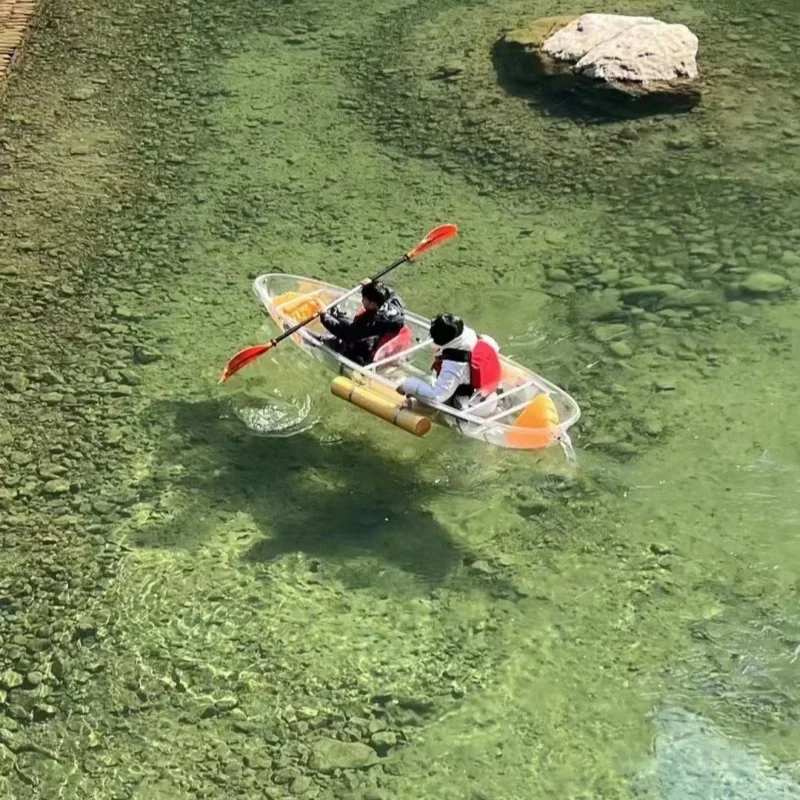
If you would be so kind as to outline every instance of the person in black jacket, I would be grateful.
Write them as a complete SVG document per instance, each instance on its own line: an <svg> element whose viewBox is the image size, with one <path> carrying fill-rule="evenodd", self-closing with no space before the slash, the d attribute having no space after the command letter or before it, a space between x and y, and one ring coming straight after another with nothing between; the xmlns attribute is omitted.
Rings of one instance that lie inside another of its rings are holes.
<svg viewBox="0 0 800 800"><path fill-rule="evenodd" d="M397 294L389 287L381 282L366 281L362 287L362 307L352 319L336 308L320 317L320 322L331 335L323 338L323 343L356 363L363 365L371 363L376 352L386 338L399 332L405 324L403 303Z"/></svg>

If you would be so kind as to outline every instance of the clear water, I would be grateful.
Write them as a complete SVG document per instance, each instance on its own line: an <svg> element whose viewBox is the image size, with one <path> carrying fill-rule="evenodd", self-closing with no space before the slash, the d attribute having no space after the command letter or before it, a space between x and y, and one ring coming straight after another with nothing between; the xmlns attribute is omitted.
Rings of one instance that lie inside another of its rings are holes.
<svg viewBox="0 0 800 800"><path fill-rule="evenodd" d="M798 66L800 14L794 3L603 4L592 10L634 11L688 23L700 37L706 101L693 115L598 124L539 107L498 87L488 53L500 30L566 9L548 2L219 2L54 3L6 96L0 117L0 343L0 512L0 786L13 798L410 798L518 800L564 798L783 800L800 795L800 712L798 707L800 442L795 402L798 390ZM349 286L396 258L434 224L458 223L460 238L393 277L408 306L425 314L451 308L578 399L585 415L572 433L576 464L557 448L541 457L500 451L438 431L419 441L330 397L327 377L285 345L221 389L216 378L229 355L269 333L249 289L256 273L283 269ZM618 294L665 282L697 293L671 306L622 304ZM754 299L736 290L745 275L766 269L789 279L786 293ZM351 745L333 753L328 738Z"/></svg>

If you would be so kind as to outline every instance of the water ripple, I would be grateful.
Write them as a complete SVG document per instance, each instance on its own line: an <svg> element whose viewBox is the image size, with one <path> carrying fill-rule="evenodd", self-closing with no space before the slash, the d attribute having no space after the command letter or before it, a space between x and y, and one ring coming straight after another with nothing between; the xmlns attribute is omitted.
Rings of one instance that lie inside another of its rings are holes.
<svg viewBox="0 0 800 800"><path fill-rule="evenodd" d="M276 389L274 398L256 398L245 396L237 396L226 401L222 416L226 418L234 417L244 424L251 432L259 436L285 438L307 431L319 422L318 418L311 416L312 399L310 395L293 398L282 397Z"/></svg>

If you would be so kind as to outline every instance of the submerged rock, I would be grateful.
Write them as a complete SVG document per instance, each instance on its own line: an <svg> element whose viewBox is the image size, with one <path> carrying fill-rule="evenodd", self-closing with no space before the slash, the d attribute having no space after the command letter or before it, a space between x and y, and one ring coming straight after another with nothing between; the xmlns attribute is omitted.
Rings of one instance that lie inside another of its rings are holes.
<svg viewBox="0 0 800 800"><path fill-rule="evenodd" d="M742 283L741 288L745 293L759 295L767 295L779 293L787 289L789 285L788 279L779 274L762 271L751 273Z"/></svg>
<svg viewBox="0 0 800 800"><path fill-rule="evenodd" d="M376 752L370 747L364 744L356 742L344 742L333 739L323 738L313 744L311 756L309 760L309 768L317 772L330 773L337 769L361 769L369 767L376 763L378 759Z"/></svg>
<svg viewBox="0 0 800 800"><path fill-rule="evenodd" d="M64 479L55 478L47 481L43 486L43 490L46 494L53 495L65 494L69 492L71 488L70 482Z"/></svg>
<svg viewBox="0 0 800 800"><path fill-rule="evenodd" d="M8 388L17 393L21 394L25 392L29 385L29 380L27 376L21 373L17 373L8 378L5 382Z"/></svg>
<svg viewBox="0 0 800 800"><path fill-rule="evenodd" d="M584 101L605 107L620 105L653 112L689 110L699 102L701 94L697 64L698 39L685 25L665 23L654 18L606 14L586 14L579 17L551 17L538 20L528 26L506 33L494 48L498 69L514 80L534 84L545 81L556 87L574 92Z"/></svg>
<svg viewBox="0 0 800 800"><path fill-rule="evenodd" d="M577 321L582 322L612 319L621 313L621 296L619 291L610 289L599 292L595 292L586 296L581 296L574 309L574 315Z"/></svg>
<svg viewBox="0 0 800 800"><path fill-rule="evenodd" d="M150 364L160 360L163 358L163 354L157 348L147 345L139 345L134 348L134 362L140 364Z"/></svg>

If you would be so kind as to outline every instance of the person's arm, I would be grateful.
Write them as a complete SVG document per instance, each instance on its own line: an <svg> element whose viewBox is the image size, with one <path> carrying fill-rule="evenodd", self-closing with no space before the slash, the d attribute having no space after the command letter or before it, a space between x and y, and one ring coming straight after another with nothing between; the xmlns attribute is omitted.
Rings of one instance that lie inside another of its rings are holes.
<svg viewBox="0 0 800 800"><path fill-rule="evenodd" d="M327 328L343 341L352 342L372 337L381 337L389 333L393 333L399 330L402 325L395 320L387 319L380 315L369 314L358 316L353 321L347 320L346 324L338 326L334 329Z"/></svg>
<svg viewBox="0 0 800 800"><path fill-rule="evenodd" d="M320 317L320 322L327 331L337 337L343 340L347 340L349 331L353 325L353 321L343 314L335 315L331 313L323 313Z"/></svg>
<svg viewBox="0 0 800 800"><path fill-rule="evenodd" d="M464 380L464 372L469 369L469 365L457 362L444 361L439 376L433 385L419 378L409 377L400 386L403 394L415 397L419 400L443 404L450 399Z"/></svg>

